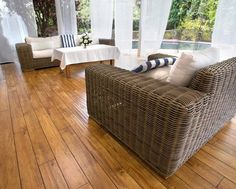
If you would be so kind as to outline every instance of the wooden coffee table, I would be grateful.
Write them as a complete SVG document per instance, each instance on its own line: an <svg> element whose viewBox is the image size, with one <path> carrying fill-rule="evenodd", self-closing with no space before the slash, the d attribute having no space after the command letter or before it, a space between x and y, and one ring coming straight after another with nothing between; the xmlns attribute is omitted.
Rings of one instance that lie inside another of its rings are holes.
<svg viewBox="0 0 236 189"><path fill-rule="evenodd" d="M66 76L70 78L70 68L69 66L73 64L87 63L94 62L101 62L109 60L111 65L114 65L114 60L120 57L120 52L118 48L114 46L104 45L98 44L100 45L95 45L87 46L87 48L84 48L80 46L76 47L68 48L64 48L54 49L52 57L52 61L57 59L61 62L60 65L61 71L66 70Z"/></svg>

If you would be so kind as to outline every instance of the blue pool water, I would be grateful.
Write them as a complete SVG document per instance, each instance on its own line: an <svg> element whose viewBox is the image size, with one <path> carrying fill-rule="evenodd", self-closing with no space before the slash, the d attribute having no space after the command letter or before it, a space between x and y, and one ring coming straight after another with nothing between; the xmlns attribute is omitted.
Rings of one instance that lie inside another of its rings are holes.
<svg viewBox="0 0 236 189"><path fill-rule="evenodd" d="M211 44L206 42L200 42L184 41L172 41L170 40L166 41L164 39L161 45L161 49L170 49L187 50L199 50L207 48L211 46ZM137 49L138 47L138 41L133 41L133 49Z"/></svg>

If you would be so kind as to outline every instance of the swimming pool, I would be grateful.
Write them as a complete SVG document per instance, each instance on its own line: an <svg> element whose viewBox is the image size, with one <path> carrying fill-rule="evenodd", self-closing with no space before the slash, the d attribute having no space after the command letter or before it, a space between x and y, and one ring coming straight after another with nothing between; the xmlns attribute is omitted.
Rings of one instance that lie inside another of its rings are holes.
<svg viewBox="0 0 236 189"><path fill-rule="evenodd" d="M161 49L169 49L186 50L199 50L207 48L211 46L211 43L205 42L201 42L185 41L168 40L163 40L161 45ZM137 49L138 47L138 42L139 41L135 40L133 42L133 49Z"/></svg>

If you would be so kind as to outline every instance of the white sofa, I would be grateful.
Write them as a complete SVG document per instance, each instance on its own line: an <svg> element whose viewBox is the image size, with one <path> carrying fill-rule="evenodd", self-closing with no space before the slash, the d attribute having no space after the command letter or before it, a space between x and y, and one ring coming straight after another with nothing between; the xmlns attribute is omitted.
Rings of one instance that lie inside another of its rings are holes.
<svg viewBox="0 0 236 189"><path fill-rule="evenodd" d="M51 58L52 56L53 50L58 48L62 48L62 44L60 36L58 35L59 36L47 37L43 38L39 37L28 37L25 39L25 43L20 43L16 44L16 48L20 64L21 64L21 69L24 71L32 70L42 68L48 67L59 66L60 62L56 60L56 61L51 62ZM114 45L114 40L108 39L96 39L92 38L93 42L92 44L96 44L100 43L105 44ZM80 39L81 35L75 35L75 40L77 47L80 43Z"/></svg>
<svg viewBox="0 0 236 189"><path fill-rule="evenodd" d="M59 35L57 36L41 38L26 37L26 39L25 40L27 44L31 45L33 56L33 58L47 58L52 56L53 50L53 49L62 48L62 44L60 36ZM79 46L80 42L81 35L75 35L75 38L76 46ZM93 40L93 44L97 44L98 42L98 40L94 39Z"/></svg>

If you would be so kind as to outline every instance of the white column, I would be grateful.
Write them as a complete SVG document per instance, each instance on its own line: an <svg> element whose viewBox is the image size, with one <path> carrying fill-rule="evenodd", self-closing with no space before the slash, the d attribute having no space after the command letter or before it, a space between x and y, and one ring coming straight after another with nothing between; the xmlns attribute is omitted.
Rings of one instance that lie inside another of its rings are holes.
<svg viewBox="0 0 236 189"><path fill-rule="evenodd" d="M121 51L131 50L132 48L133 28L133 13L134 1L132 0L115 0L115 38L116 46L118 46Z"/></svg>
<svg viewBox="0 0 236 189"><path fill-rule="evenodd" d="M218 8L217 9L215 23L212 36L212 44L214 45L227 44L227 45L236 44L236 0L219 0Z"/></svg>
<svg viewBox="0 0 236 189"><path fill-rule="evenodd" d="M90 3L90 8L91 26L92 34L94 39L103 38L105 38L110 39L112 36L112 31L113 13L113 0L91 0Z"/></svg>
<svg viewBox="0 0 236 189"><path fill-rule="evenodd" d="M141 3L141 10L140 37L140 49L141 55L145 55L148 53L155 51L155 52L160 48L166 28L170 11L172 0L142 0Z"/></svg>
<svg viewBox="0 0 236 189"><path fill-rule="evenodd" d="M77 28L76 15L75 4L75 0L55 0L56 10L57 19L57 23L58 33L61 34L77 34Z"/></svg>

